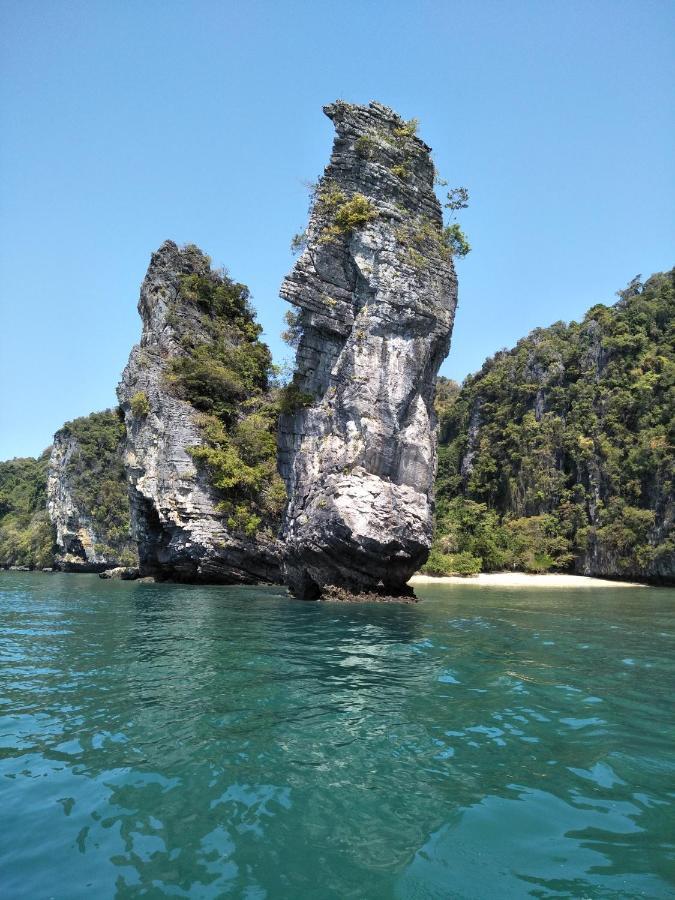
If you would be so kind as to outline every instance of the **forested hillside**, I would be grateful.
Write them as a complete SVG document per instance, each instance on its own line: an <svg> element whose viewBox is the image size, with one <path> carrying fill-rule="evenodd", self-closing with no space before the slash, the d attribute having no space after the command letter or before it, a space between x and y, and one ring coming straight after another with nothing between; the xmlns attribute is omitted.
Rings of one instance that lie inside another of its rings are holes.
<svg viewBox="0 0 675 900"><path fill-rule="evenodd" d="M46 450L39 458L17 458L0 463L0 566L11 566L51 567L53 560L55 534L48 517L46 505L47 471L50 451Z"/></svg>
<svg viewBox="0 0 675 900"><path fill-rule="evenodd" d="M437 394L440 434L436 541L426 570L435 574L516 568L530 571L571 570L586 574L672 580L675 575L673 534L673 424L675 369L673 313L675 270L631 283L614 306L595 305L580 323L559 323L532 332L511 350L499 352L459 389L445 381Z"/></svg>

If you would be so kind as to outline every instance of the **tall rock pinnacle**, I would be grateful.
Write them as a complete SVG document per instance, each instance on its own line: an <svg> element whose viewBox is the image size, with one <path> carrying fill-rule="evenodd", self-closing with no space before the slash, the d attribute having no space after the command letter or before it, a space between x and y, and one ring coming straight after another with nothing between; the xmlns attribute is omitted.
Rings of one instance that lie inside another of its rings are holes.
<svg viewBox="0 0 675 900"><path fill-rule="evenodd" d="M436 467L436 424L433 403L437 370L448 352L456 304L456 279L450 251L444 240L441 207L433 191L434 169L429 147L415 135L415 122L406 122L383 105L358 106L339 101L324 109L337 131L330 163L316 188L302 254L281 287L281 295L299 310L293 330L298 337L295 377L287 390L286 413L280 421L279 467L290 498L283 529L285 578L293 594L309 600L336 588L355 593L374 591L395 596L406 592L406 581L426 558L432 537L433 485Z"/></svg>
<svg viewBox="0 0 675 900"><path fill-rule="evenodd" d="M167 240L153 256L142 287L138 308L144 324L140 345L133 348L117 392L127 427L125 462L129 480L132 528L138 544L141 573L173 580L236 583L280 580L278 549L275 539L284 490L275 471L274 436L276 424L258 404L263 402L270 359L268 348L257 340L261 329L255 324L245 287L230 280L225 273L212 270L209 258L193 245L182 248ZM270 472L260 458L266 438L271 447Z"/></svg>

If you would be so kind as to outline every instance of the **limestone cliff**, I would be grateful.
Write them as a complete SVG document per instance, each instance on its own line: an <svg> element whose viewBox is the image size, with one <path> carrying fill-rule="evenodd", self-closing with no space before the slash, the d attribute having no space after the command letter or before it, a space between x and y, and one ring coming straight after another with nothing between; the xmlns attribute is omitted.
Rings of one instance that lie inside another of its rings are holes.
<svg viewBox="0 0 675 900"><path fill-rule="evenodd" d="M129 477L132 525L138 543L141 573L177 580L240 583L280 580L280 573L273 527L256 530L261 516L254 515L248 497L232 506L225 487L237 483L238 473L224 470L234 460L241 462L222 422L235 423L250 396L241 372L253 357L266 366L269 351L257 341L259 331L246 304L246 289L230 281L224 273L212 271L208 257L194 246L182 248L167 240L153 256L142 287L138 308L143 324L141 344L133 348L117 392L127 426L125 461ZM251 466L241 464L250 483L255 480Z"/></svg>
<svg viewBox="0 0 675 900"><path fill-rule="evenodd" d="M95 572L113 566L134 566L137 562L136 548L130 533L129 506L122 457L125 429L117 411L108 410L69 422L55 434L48 465L47 488L47 509L56 533L55 567L68 571Z"/></svg>
<svg viewBox="0 0 675 900"><path fill-rule="evenodd" d="M280 423L279 465L290 497L283 530L285 579L294 595L313 599L332 586L354 592L402 593L408 579L427 556L432 534L433 486L436 464L436 423L433 400L438 367L448 352L456 303L456 280L450 250L445 244L441 209L433 190L434 170L429 147L415 135L415 122L406 122L383 105L356 106L340 101L324 109L337 131L330 162L315 191L303 252L281 288L281 295L299 310L294 329L299 338L294 381L287 391L286 413Z"/></svg>

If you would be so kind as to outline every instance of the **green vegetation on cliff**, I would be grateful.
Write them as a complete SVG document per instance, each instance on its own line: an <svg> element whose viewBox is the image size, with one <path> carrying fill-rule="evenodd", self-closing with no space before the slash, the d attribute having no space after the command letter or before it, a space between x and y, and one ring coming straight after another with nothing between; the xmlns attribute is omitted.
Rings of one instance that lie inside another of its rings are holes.
<svg viewBox="0 0 675 900"><path fill-rule="evenodd" d="M97 553L122 565L136 565L138 560L135 545L131 538L129 503L122 449L125 436L125 427L119 411L109 409L67 422L56 435L62 440L71 439L73 450L66 457L61 477L65 478L74 504L92 523L100 540L95 549Z"/></svg>
<svg viewBox="0 0 675 900"><path fill-rule="evenodd" d="M0 463L0 565L14 565L40 568L52 566L54 547L54 532L47 515L46 499L47 470L49 455L48 449L38 458L17 458Z"/></svg>
<svg viewBox="0 0 675 900"><path fill-rule="evenodd" d="M673 412L675 408L674 271L631 282L615 306L594 305L581 323L559 324L533 331L513 349L496 354L457 391L442 382L437 401L441 428L437 490L437 535L429 566L438 570L522 568L532 572L574 568L579 572L660 579L673 579Z"/></svg>
<svg viewBox="0 0 675 900"><path fill-rule="evenodd" d="M272 386L273 367L269 348L258 339L263 329L256 323L246 286L232 281L224 272L212 272L207 275L189 275L182 278L178 303L190 304L198 316L201 334L199 339L183 330L180 339L184 354L172 359L166 376L177 396L189 402L203 414L200 420L204 444L190 449L191 454L208 472L209 480L222 497L220 507L231 530L251 536L264 527L276 531L285 501L285 490L276 470L276 433L279 410L277 392Z"/></svg>

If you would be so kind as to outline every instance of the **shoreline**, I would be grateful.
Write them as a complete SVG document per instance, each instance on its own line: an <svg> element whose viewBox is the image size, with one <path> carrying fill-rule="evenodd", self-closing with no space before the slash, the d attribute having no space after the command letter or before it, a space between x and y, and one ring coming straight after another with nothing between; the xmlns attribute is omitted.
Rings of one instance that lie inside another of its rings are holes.
<svg viewBox="0 0 675 900"><path fill-rule="evenodd" d="M635 582L561 573L543 573L509 572L480 573L468 576L431 576L418 573L412 576L407 583L412 587L423 585L453 585L512 588L532 587L555 588L639 588L669 586L642 582ZM66 571L53 568L34 568L19 566L0 566L0 571L39 574L98 575L99 578L110 578L114 580L133 581L140 583L197 584L229 586L218 582L195 582L159 581L151 577L140 577L130 578L110 576L105 573L78 570ZM367 598L378 602L389 601L403 601L415 602L414 595L406 596L386 597L370 593ZM323 598L326 602L345 602L346 598L334 596ZM284 586L279 584L260 582L269 586Z"/></svg>
<svg viewBox="0 0 675 900"><path fill-rule="evenodd" d="M470 576L449 576L441 577L416 574L407 582L412 585L435 584L450 584L470 586L519 587L584 588L606 587L621 588L649 587L643 583L639 583L568 574L555 573L533 574L522 572L499 572L495 573L482 573Z"/></svg>

